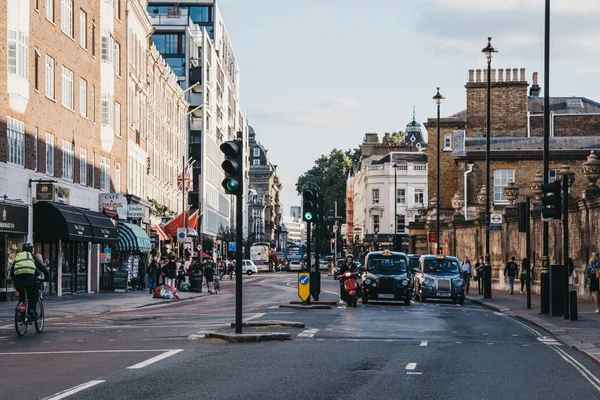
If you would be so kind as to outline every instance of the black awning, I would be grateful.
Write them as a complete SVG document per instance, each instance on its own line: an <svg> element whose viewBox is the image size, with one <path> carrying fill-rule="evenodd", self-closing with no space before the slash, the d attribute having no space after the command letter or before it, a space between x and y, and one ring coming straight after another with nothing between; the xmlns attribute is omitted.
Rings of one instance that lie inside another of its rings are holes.
<svg viewBox="0 0 600 400"><path fill-rule="evenodd" d="M118 239L118 233L116 227L109 218L102 213L85 209L77 208L86 217L90 224L92 229L92 233L94 238L93 243L112 244L117 243Z"/></svg>
<svg viewBox="0 0 600 400"><path fill-rule="evenodd" d="M34 221L33 228L36 242L47 241L53 241L59 239L69 241L92 242L94 241L92 230L90 223L83 213L75 207L59 203L42 201L38 201L34 206Z"/></svg>

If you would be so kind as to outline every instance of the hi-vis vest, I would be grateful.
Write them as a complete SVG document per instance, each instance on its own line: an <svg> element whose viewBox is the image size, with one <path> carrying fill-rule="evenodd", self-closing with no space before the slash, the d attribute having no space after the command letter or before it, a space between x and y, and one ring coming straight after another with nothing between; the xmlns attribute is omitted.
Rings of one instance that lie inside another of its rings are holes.
<svg viewBox="0 0 600 400"><path fill-rule="evenodd" d="M24 251L18 253L15 258L14 267L14 275L23 275L25 274L34 275L36 271L35 263L30 252Z"/></svg>

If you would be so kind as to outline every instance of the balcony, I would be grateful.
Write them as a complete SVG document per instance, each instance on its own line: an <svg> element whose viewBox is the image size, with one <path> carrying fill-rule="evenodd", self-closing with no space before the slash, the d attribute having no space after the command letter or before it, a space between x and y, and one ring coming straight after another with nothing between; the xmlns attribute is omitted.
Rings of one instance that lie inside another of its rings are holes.
<svg viewBox="0 0 600 400"><path fill-rule="evenodd" d="M173 7L163 14L159 13L150 13L150 21L153 26L187 26L189 20L188 9L180 9Z"/></svg>
<svg viewBox="0 0 600 400"><path fill-rule="evenodd" d="M194 67L190 68L189 80L189 84L190 86L197 83L199 85L197 85L191 90L194 92L201 92L202 88L201 84L202 82L202 68L203 67L199 66L198 67Z"/></svg>

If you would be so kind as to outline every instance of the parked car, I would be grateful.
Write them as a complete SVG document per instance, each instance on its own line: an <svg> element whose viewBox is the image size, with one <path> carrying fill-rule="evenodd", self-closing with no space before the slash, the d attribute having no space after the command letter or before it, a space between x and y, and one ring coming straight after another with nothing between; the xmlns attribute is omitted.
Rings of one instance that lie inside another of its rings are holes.
<svg viewBox="0 0 600 400"><path fill-rule="evenodd" d="M440 255L422 255L419 261L419 269L415 276L414 283L415 298L423 302L428 298L435 298L450 299L454 303L464 304L465 292L464 281L461 276L460 263L456 257Z"/></svg>
<svg viewBox="0 0 600 400"><path fill-rule="evenodd" d="M362 290L363 294L362 303L366 304L371 300L403 301L405 305L409 306L412 295L412 291L408 274L408 257L404 253L386 250L382 251L369 252L365 258L366 272L362 280Z"/></svg>
<svg viewBox="0 0 600 400"><path fill-rule="evenodd" d="M298 261L293 261L289 263L289 271L301 271L302 269L302 263Z"/></svg>
<svg viewBox="0 0 600 400"><path fill-rule="evenodd" d="M243 259L245 260L242 260L242 272L251 275L254 273L258 273L258 269L256 265L254 264L252 260L247 259Z"/></svg>

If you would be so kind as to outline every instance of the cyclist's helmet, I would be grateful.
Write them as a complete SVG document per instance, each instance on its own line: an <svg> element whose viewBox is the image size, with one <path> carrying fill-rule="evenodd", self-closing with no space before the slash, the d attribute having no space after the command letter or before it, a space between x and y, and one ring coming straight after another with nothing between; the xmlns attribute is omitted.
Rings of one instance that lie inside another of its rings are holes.
<svg viewBox="0 0 600 400"><path fill-rule="evenodd" d="M22 251L26 251L30 253L33 253L33 244L29 242L25 242L22 247Z"/></svg>

